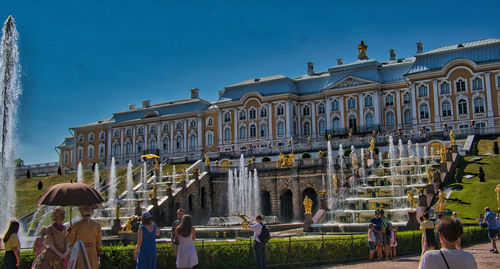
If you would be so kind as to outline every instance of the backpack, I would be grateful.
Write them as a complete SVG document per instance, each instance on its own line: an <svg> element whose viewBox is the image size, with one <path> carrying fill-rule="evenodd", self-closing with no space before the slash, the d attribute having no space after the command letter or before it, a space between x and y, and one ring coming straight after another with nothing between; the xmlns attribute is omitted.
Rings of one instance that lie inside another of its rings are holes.
<svg viewBox="0 0 500 269"><path fill-rule="evenodd" d="M269 241L271 237L268 229L265 224L260 224L263 226L260 235L258 237L260 242L263 244L265 244Z"/></svg>

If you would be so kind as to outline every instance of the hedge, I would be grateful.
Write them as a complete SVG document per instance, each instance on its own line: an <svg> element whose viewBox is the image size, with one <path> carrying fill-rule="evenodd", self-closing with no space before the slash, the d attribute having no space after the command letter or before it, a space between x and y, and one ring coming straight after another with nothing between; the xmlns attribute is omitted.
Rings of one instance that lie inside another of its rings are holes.
<svg viewBox="0 0 500 269"><path fill-rule="evenodd" d="M321 235L310 237L272 238L266 247L267 263L272 266L299 265L304 266L342 263L367 259L369 251L366 234L360 235ZM253 242L249 240L240 241L196 242L199 262L198 268L247 268L255 266L253 250ZM101 258L101 268L135 268L135 263L133 259L134 245L103 246L103 252ZM421 231L406 231L398 233L398 255L421 252ZM158 244L158 255L157 264L158 268L175 268L175 259L170 244ZM465 231L462 237L462 245L487 240L487 233L479 227L464 227ZM21 251L21 268L30 268L34 254L30 251ZM3 268L3 252L0 256L0 268Z"/></svg>

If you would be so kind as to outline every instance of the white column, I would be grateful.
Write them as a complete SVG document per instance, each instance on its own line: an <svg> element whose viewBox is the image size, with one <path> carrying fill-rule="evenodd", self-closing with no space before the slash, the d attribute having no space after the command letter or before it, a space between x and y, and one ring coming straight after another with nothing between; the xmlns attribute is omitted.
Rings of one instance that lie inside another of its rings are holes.
<svg viewBox="0 0 500 269"><path fill-rule="evenodd" d="M160 130L161 128L159 122L156 127L157 128L156 141L156 146L159 152L160 152L161 147L160 146Z"/></svg>
<svg viewBox="0 0 500 269"><path fill-rule="evenodd" d="M434 80L432 81L433 85L434 111L434 120L433 122L437 124L435 125L440 125L437 123L440 123L440 111L439 107L438 90L438 85L437 80Z"/></svg>
<svg viewBox="0 0 500 269"><path fill-rule="evenodd" d="M304 135L303 134L302 121L301 122L302 114L302 108L298 103L297 106L297 110L296 108L297 114L297 125L298 131L297 135L300 136Z"/></svg>
<svg viewBox="0 0 500 269"><path fill-rule="evenodd" d="M291 105L289 100L287 100L285 106L285 126L286 138L291 137L291 128L292 130L291 121L292 116L291 109Z"/></svg>
<svg viewBox="0 0 500 269"><path fill-rule="evenodd" d="M175 139L174 138L174 128L175 122L173 121L169 123L170 135L169 144L170 142L169 148L169 152L172 153L174 152Z"/></svg>
<svg viewBox="0 0 500 269"><path fill-rule="evenodd" d="M137 154L136 149L136 143L135 145L136 141L135 142L136 138L136 128L134 125L132 128L132 156L136 157L134 156ZM134 159L135 161L135 158Z"/></svg>
<svg viewBox="0 0 500 269"><path fill-rule="evenodd" d="M365 124L364 121L364 99L363 95L358 95L359 99L359 121L360 123L358 128L363 128Z"/></svg>
<svg viewBox="0 0 500 269"><path fill-rule="evenodd" d="M325 99L326 104L326 126L327 130L330 130L332 128L331 117L331 100L327 99Z"/></svg>
<svg viewBox="0 0 500 269"><path fill-rule="evenodd" d="M124 138L124 130L125 129L121 128L120 133L120 155L123 156L124 152L124 146L123 142Z"/></svg>
<svg viewBox="0 0 500 269"><path fill-rule="evenodd" d="M149 126L146 124L145 123L144 130L144 150L148 150L149 149L148 144L148 138Z"/></svg>
<svg viewBox="0 0 500 269"><path fill-rule="evenodd" d="M222 121L222 115L221 111L217 111L217 115L218 119L217 121L218 129L218 146L222 145L223 138L222 129L223 122Z"/></svg>
<svg viewBox="0 0 500 269"><path fill-rule="evenodd" d="M380 125L381 121L381 117L380 96L380 92L378 91L374 91L373 93L374 111L374 124L376 125Z"/></svg>
<svg viewBox="0 0 500 269"><path fill-rule="evenodd" d="M189 121L185 120L183 122L183 148L184 152L187 152L187 128L188 122Z"/></svg>
<svg viewBox="0 0 500 269"><path fill-rule="evenodd" d="M401 103L401 94L400 90L396 90L396 105L397 125L400 129L402 127L403 119L402 120Z"/></svg>
<svg viewBox="0 0 500 269"><path fill-rule="evenodd" d="M197 132L198 144L196 148L197 149L201 149L203 144L203 135L202 127L203 129L202 116L200 115L198 115L197 124Z"/></svg>
<svg viewBox="0 0 500 269"><path fill-rule="evenodd" d="M312 131L312 138L316 138L316 105L314 101L310 103L312 104L311 105L312 111L311 109L312 115L311 117L312 121L312 125L311 123Z"/></svg>
<svg viewBox="0 0 500 269"><path fill-rule="evenodd" d="M273 123L273 118L272 103L271 103L265 108L267 109L268 117L268 138L269 140L273 140L274 139L273 134L273 127L272 129Z"/></svg>
<svg viewBox="0 0 500 269"><path fill-rule="evenodd" d="M340 110L340 129L344 129L345 127L345 118L344 113L345 115L344 108L344 96L340 96L339 108Z"/></svg>
<svg viewBox="0 0 500 269"><path fill-rule="evenodd" d="M108 158L110 164L112 153L112 130L111 125L108 129Z"/></svg>
<svg viewBox="0 0 500 269"><path fill-rule="evenodd" d="M232 119L231 123L233 127L233 142L234 144L238 144L239 143L238 130L238 122L239 118L238 117L238 113L237 109L233 109L230 111L231 115L231 119ZM250 125L248 125L247 128L248 133L247 138L247 142L249 139L249 131ZM249 115L247 113L247 120Z"/></svg>
<svg viewBox="0 0 500 269"><path fill-rule="evenodd" d="M415 89L415 84L411 84L410 88L411 98L411 102L412 120L412 127L415 128L417 124L417 103Z"/></svg>
<svg viewBox="0 0 500 269"><path fill-rule="evenodd" d="M488 72L486 73L485 74L485 80L484 78L485 84L484 82L486 89L487 115L488 117L492 117L494 116L493 112L492 97L490 79L490 73Z"/></svg>

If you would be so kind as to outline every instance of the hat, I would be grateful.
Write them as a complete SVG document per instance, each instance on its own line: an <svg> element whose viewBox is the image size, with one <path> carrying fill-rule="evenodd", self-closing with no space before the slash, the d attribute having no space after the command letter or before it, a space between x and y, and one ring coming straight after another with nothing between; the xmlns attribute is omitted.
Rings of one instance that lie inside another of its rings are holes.
<svg viewBox="0 0 500 269"><path fill-rule="evenodd" d="M151 216L150 212L146 212L148 211L142 213L142 218L152 218L152 214Z"/></svg>

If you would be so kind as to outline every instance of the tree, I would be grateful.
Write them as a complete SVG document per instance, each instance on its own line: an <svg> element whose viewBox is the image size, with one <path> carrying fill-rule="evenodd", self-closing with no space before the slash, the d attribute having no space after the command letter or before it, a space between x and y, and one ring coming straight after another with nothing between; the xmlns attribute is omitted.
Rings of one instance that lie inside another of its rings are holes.
<svg viewBox="0 0 500 269"><path fill-rule="evenodd" d="M480 182L485 182L485 174L483 169L482 166L479 168L479 176Z"/></svg>
<svg viewBox="0 0 500 269"><path fill-rule="evenodd" d="M472 146L471 151L472 155L477 156L479 153L478 147L478 143L476 142L474 142Z"/></svg>
<svg viewBox="0 0 500 269"><path fill-rule="evenodd" d="M28 169L26 173L26 177L30 179L31 177L31 173L29 169Z"/></svg>
<svg viewBox="0 0 500 269"><path fill-rule="evenodd" d="M454 177L455 181L455 182L460 183L462 182L462 177L463 179L464 174L461 168L456 168L455 173L455 179Z"/></svg>
<svg viewBox="0 0 500 269"><path fill-rule="evenodd" d="M24 165L24 161L21 159L19 158L15 160L15 163L16 167L23 166Z"/></svg>
<svg viewBox="0 0 500 269"><path fill-rule="evenodd" d="M37 187L38 187L38 190L42 190L43 186L43 184L41 180L40 180Z"/></svg>
<svg viewBox="0 0 500 269"><path fill-rule="evenodd" d="M497 141L495 141L493 147L494 154L499 154L499 147Z"/></svg>
<svg viewBox="0 0 500 269"><path fill-rule="evenodd" d="M62 171L61 167L58 167L58 172L57 170L58 175L62 175Z"/></svg>

